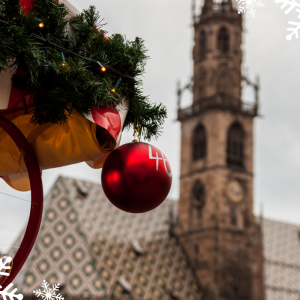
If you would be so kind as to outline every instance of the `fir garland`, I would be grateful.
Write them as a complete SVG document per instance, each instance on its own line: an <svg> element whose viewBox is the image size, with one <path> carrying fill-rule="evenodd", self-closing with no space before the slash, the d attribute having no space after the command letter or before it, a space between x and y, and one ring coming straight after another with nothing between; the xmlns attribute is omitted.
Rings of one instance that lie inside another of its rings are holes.
<svg viewBox="0 0 300 300"><path fill-rule="evenodd" d="M34 112L31 122L42 125L48 123L65 123L72 113L76 112L84 116L89 113L92 106L104 106L115 107L121 103L123 97L129 100L130 106L124 128L134 127L134 120L139 118L139 123L142 137L149 140L159 134L161 126L167 116L166 108L161 104L153 104L142 93L140 76L144 73L145 63L147 58L143 40L137 37L134 41L127 41L123 35L115 34L106 39L106 33L99 22L99 15L93 6L74 17L69 18L66 6L53 0L36 0L33 8L29 14L24 14L19 5L19 0L1 0L0 5L0 71L5 70L7 66L15 66L15 72L12 78L14 87L33 95L33 102ZM94 61L98 61L107 68L106 72L101 72L101 67ZM37 25L41 22L45 26L41 28Z"/></svg>

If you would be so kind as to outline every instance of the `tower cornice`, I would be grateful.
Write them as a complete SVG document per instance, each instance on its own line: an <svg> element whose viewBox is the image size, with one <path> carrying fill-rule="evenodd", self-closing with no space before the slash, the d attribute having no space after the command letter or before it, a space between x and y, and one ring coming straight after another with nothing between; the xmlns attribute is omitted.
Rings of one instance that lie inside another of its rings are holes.
<svg viewBox="0 0 300 300"><path fill-rule="evenodd" d="M204 15L200 15L194 19L194 28L197 29L199 25L200 26L205 24L209 24L212 22L221 21L225 21L231 24L236 24L240 25L241 28L243 28L243 19L241 14L238 14L234 12L229 12L231 13L219 13Z"/></svg>
<svg viewBox="0 0 300 300"><path fill-rule="evenodd" d="M240 99L229 96L225 94L219 93L211 97L204 98L200 101L196 101L189 107L182 109L178 109L178 121L182 121L193 116L199 115L205 112L210 109L219 109L232 111L232 112L244 114L249 116L254 117L258 115L258 106L256 103L252 103L244 102Z"/></svg>

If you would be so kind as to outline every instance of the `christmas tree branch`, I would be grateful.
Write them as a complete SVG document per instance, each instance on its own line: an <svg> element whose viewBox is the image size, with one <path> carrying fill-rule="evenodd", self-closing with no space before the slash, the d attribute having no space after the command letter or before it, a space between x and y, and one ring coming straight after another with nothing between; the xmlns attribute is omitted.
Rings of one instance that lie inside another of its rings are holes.
<svg viewBox="0 0 300 300"><path fill-rule="evenodd" d="M133 127L135 118L142 118L141 124L141 132L143 137L149 140L158 136L167 114L165 106L151 103L142 93L140 77L144 72L147 58L143 39L137 38L133 41L127 41L122 35L116 34L108 38L105 31L101 29L100 17L93 6L69 20L67 7L53 0L36 0L33 8L29 14L24 14L19 5L19 0L3 0L0 4L0 72L10 65L15 66L15 72L12 78L14 87L33 96L34 113L31 121L37 124L57 123L66 122L72 113L78 113L84 116L89 113L92 106L102 106L117 107L125 96L130 105L124 127Z"/></svg>

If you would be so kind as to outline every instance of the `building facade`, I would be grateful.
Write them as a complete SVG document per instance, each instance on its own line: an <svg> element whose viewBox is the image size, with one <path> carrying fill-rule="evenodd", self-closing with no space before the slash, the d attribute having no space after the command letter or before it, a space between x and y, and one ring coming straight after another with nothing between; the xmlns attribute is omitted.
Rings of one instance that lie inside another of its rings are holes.
<svg viewBox="0 0 300 300"><path fill-rule="evenodd" d="M241 90L242 80L241 67L243 54L241 49L243 28L242 17L232 5L231 1L215 3L211 0L206 0L200 16L195 19L195 45L193 50L194 66L193 89L193 103L191 107L178 110L178 118L181 123L181 163L179 208L176 233L190 261L194 266L196 275L202 288L205 292L204 299L233 300L264 300L262 238L260 225L256 222L253 212L253 121L257 113L258 103L246 104L241 100Z"/></svg>

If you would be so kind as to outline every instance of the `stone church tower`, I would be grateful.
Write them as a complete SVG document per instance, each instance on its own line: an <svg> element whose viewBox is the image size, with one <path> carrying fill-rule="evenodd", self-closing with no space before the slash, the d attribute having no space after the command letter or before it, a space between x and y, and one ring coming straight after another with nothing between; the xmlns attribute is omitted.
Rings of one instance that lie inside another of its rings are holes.
<svg viewBox="0 0 300 300"><path fill-rule="evenodd" d="M181 122L181 166L179 212L175 233L178 237L192 265L201 287L205 291L202 300L264 300L262 244L260 226L253 214L253 119L257 116L258 100L257 94L258 84L252 84L240 74L243 54L241 49L243 28L242 17L233 6L231 0L215 3L211 0L205 0L201 15L194 19L195 37L194 56L193 105L185 109L178 109L178 118ZM253 86L256 93L256 100L254 104L243 103L241 99L242 79Z"/></svg>

